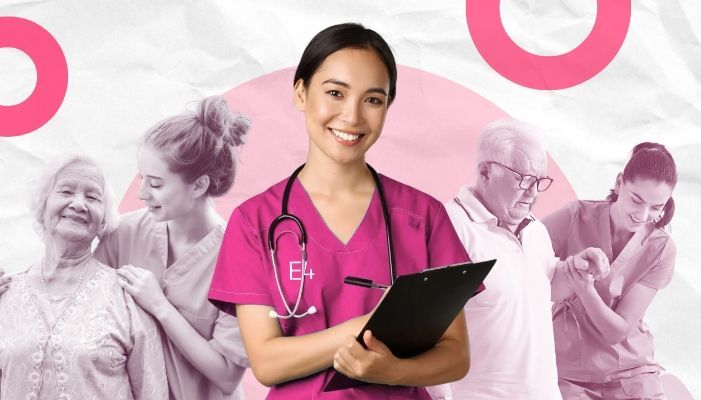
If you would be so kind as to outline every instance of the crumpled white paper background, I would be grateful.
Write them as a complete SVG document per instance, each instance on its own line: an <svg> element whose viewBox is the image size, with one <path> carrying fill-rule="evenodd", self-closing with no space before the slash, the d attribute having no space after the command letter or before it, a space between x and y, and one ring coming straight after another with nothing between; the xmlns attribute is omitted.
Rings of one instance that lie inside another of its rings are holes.
<svg viewBox="0 0 701 400"><path fill-rule="evenodd" d="M464 1L294 1L198 1L100 2L84 0L44 1L0 1L0 15L28 18L51 32L61 45L69 66L69 87L64 103L54 118L37 131L20 137L0 138L0 265L13 272L36 261L43 248L32 228L27 209L30 185L49 160L62 153L82 151L102 161L119 196L136 173L135 153L138 136L155 121L177 112L204 96L221 93L254 78L296 64L307 41L327 25L349 21L360 22L380 32L392 46L399 63L439 75L475 91L515 117L541 127L548 138L549 151L582 199L603 199L636 143L647 140L665 143L677 160L680 180L674 194L678 208L671 228L679 250L673 282L656 296L645 318L656 337L657 361L681 379L696 397L701 398L701 343L696 338L701 328L701 269L693 258L698 245L697 227L701 221L701 54L701 3L695 0L668 1L634 0L631 22L625 43L612 63L593 79L571 88L557 91L539 91L519 86L495 73L479 56L467 30ZM595 0L503 0L500 8L507 32L528 51L552 56L575 48L595 23ZM0 104L14 104L29 94L34 83L33 69L18 51L0 48Z"/></svg>

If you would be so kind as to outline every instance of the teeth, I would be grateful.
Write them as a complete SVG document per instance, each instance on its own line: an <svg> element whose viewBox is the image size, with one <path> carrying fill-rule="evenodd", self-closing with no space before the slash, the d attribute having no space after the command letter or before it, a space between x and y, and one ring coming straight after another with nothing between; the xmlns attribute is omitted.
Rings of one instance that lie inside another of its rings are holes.
<svg viewBox="0 0 701 400"><path fill-rule="evenodd" d="M345 141L355 141L359 139L360 135L351 134L340 131L339 130L331 129L332 133L338 138Z"/></svg>
<svg viewBox="0 0 701 400"><path fill-rule="evenodd" d="M87 224L87 220L77 217L69 216L65 217L75 222L83 224Z"/></svg>

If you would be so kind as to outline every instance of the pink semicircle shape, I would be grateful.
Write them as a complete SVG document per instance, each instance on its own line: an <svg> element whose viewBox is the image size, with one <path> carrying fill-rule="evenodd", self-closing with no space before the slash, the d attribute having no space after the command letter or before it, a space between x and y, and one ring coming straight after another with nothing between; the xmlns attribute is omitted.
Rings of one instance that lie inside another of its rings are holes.
<svg viewBox="0 0 701 400"><path fill-rule="evenodd" d="M0 137L20 136L38 129L51 119L59 109L63 101L67 90L68 80L68 71L66 59L60 46L54 37L40 25L26 19L15 17L0 17L0 48L7 47L15 48L27 54L34 63L36 70L36 85L29 97L19 104L8 106L0 105Z"/></svg>
<svg viewBox="0 0 701 400"><path fill-rule="evenodd" d="M381 173L420 189L445 202L454 197L460 186L475 181L474 158L478 135L483 125L496 119L509 117L504 111L469 89L433 74L408 67L399 67L398 96L390 108L382 136L368 154L368 161ZM263 191L273 184L288 177L295 167L304 162L308 143L303 116L292 104L292 80L295 68L288 68L261 76L224 93L231 108L250 117L253 123L245 144L241 149L238 173L232 192L215 200L216 209L227 220L233 209L246 199ZM535 216L544 216L576 198L574 191L557 165L549 158L549 175L556 180L549 190L540 195L534 211ZM137 197L140 180L137 175L130 185L120 205L120 213L143 207ZM268 390L257 382L249 370L243 380L247 400L263 399Z"/></svg>
<svg viewBox="0 0 701 400"><path fill-rule="evenodd" d="M631 16L631 0L597 0L597 13L594 27L586 39L573 50L564 54L553 56L536 55L524 50L510 38L503 25L500 12L500 0L466 0L466 18L471 37L478 51L487 63L497 72L506 78L520 85L534 89L549 90L563 89L577 85L593 77L603 70L613 59L621 48L627 34Z"/></svg>
<svg viewBox="0 0 701 400"><path fill-rule="evenodd" d="M474 160L478 135L483 126L496 119L509 117L505 112L478 94L458 84L433 74L408 67L399 66L398 96L390 108L382 135L367 155L368 162L381 173L425 191L444 203L454 197L461 185L475 181ZM264 75L240 85L224 94L231 108L250 117L253 123L245 144L241 149L237 175L233 189L225 196L214 199L218 212L226 218L244 200L263 191L273 184L287 177L299 165L305 161L308 142L303 116L292 104L292 80L295 69L289 68ZM536 216L548 214L577 196L553 160L549 158L549 174L556 180L550 189L539 196L534 212ZM120 204L120 213L144 207L137 197L140 181L136 175Z"/></svg>

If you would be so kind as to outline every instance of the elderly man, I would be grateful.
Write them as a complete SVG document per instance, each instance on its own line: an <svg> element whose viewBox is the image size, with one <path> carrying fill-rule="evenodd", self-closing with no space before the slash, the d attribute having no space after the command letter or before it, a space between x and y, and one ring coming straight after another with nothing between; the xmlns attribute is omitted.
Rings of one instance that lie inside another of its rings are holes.
<svg viewBox="0 0 701 400"><path fill-rule="evenodd" d="M545 175L547 168L547 155L541 140L527 125L514 120L500 120L485 126L480 138L477 159L478 178L474 187L463 187L456 198L446 205L451 220L472 261L479 261L496 258L498 262L485 280L486 290L472 298L465 308L470 334L471 368L465 379L449 384L454 399L531 399L544 400L561 399L558 385L550 307L551 301L564 298L572 293L559 269L569 267L554 257L550 239L545 226L530 214L539 193L548 189L553 180ZM582 273L591 272L597 277L608 272L608 263L598 249L588 249L568 261Z"/></svg>

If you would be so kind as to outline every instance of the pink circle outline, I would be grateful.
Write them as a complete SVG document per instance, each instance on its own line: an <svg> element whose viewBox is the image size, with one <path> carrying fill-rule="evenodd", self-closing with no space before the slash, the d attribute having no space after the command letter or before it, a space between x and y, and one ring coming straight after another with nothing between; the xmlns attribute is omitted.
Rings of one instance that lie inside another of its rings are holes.
<svg viewBox="0 0 701 400"><path fill-rule="evenodd" d="M34 64L36 69L36 85L29 97L19 104L8 106L0 106L0 136L4 137L19 136L33 131L41 127L53 117L60 107L66 94L68 81L68 71L66 59L60 46L53 36L41 26L31 21L16 17L0 17L0 48L7 47L15 48L27 54Z"/></svg>
<svg viewBox="0 0 701 400"><path fill-rule="evenodd" d="M487 63L498 73L515 83L529 88L547 90L563 89L577 85L591 78L603 70L613 59L620 49L626 37L631 17L631 0L597 0L597 14L593 29L584 41L570 52L555 56L541 56L525 51L510 38L504 28L500 13L500 0L466 0L466 14L467 24L473 41L478 51Z"/></svg>

